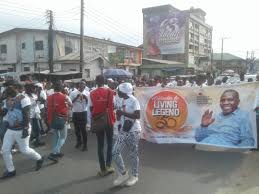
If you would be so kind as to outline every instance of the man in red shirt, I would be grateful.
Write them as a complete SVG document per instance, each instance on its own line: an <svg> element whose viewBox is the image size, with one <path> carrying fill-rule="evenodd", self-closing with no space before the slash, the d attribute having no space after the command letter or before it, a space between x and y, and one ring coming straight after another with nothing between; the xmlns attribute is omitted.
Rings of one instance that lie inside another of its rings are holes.
<svg viewBox="0 0 259 194"><path fill-rule="evenodd" d="M111 89L104 87L104 79L103 75L98 75L95 80L98 87L94 90L90 92L89 105L92 117L94 117L99 114L105 112L108 107L108 112L111 126L114 126L113 125L115 121L114 106L113 99L114 97L114 93ZM101 171L97 172L99 176L104 176L106 175L114 172L114 168L111 167L112 158L112 154L113 132L113 127L110 127L108 125L104 131L96 132L98 148L98 153L99 163ZM105 164L104 153L104 138L106 134L107 150L107 155L106 162Z"/></svg>

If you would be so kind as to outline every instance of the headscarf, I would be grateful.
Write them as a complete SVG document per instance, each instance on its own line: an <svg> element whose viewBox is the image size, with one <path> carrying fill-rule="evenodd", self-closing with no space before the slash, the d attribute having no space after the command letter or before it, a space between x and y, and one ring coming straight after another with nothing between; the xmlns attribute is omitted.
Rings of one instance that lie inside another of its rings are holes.
<svg viewBox="0 0 259 194"><path fill-rule="evenodd" d="M119 91L123 93L129 95L127 96L132 95L133 91L133 87L131 83L121 83L119 86Z"/></svg>

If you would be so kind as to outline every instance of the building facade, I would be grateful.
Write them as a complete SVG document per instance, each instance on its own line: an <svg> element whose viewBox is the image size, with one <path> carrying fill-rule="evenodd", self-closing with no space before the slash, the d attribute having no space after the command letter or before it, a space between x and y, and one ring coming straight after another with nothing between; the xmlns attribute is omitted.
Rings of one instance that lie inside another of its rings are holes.
<svg viewBox="0 0 259 194"><path fill-rule="evenodd" d="M205 19L206 13L201 9L196 9L192 8L189 10L180 10L170 5L165 5L156 7L146 8L142 10L143 14L143 44L144 48L143 53L144 58L150 58L155 59L176 61L183 64L180 68L192 68L196 70L202 70L204 66L210 65L210 61L212 48L212 27L205 23Z"/></svg>
<svg viewBox="0 0 259 194"><path fill-rule="evenodd" d="M49 70L48 41L48 30L16 28L14 29L0 33L0 72L15 72L16 76L19 76L23 74L35 73L39 73L43 71ZM83 68L82 77L92 79L105 68L110 68L115 67L120 64L129 66L137 64L140 65L142 56L142 49L136 47L115 42L103 39L101 39L85 36L84 39L84 47L85 63ZM74 56L79 55L80 45L80 35L62 31L54 31L53 36L53 44L54 72L63 71L69 71L77 73L79 70L79 58ZM120 55L120 60L114 62L111 57L112 55L116 57ZM65 57L67 61L63 61ZM69 56L73 58L66 57L64 56Z"/></svg>

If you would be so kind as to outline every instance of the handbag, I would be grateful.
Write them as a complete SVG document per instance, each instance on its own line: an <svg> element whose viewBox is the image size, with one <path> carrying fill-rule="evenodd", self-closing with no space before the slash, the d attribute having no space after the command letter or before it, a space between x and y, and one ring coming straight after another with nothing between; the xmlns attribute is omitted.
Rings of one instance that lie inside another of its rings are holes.
<svg viewBox="0 0 259 194"><path fill-rule="evenodd" d="M107 109L103 112L98 114L93 117L92 116L91 123L91 131L94 133L96 133L100 132L105 131L105 130L107 127L111 127L109 114L108 111L108 105L109 97L110 93L108 89L107 99L106 108Z"/></svg>
<svg viewBox="0 0 259 194"><path fill-rule="evenodd" d="M52 100L52 111L53 109L52 115L53 119L52 117L51 127L52 129L59 130L63 130L65 126L66 121L64 117L60 116L56 113L56 111L54 107L54 95L53 93Z"/></svg>
<svg viewBox="0 0 259 194"><path fill-rule="evenodd" d="M122 125L122 130L125 132L129 132L133 126L135 122L135 119L134 121L128 120L124 120L123 127Z"/></svg>

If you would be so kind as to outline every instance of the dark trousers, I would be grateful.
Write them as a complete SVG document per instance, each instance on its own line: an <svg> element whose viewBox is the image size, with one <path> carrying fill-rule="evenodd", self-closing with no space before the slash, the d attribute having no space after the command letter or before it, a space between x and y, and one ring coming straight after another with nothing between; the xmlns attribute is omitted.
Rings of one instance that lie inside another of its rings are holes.
<svg viewBox="0 0 259 194"><path fill-rule="evenodd" d="M76 140L77 138L77 144L82 144L82 142L84 146L87 146L87 133L86 128L87 120L85 114L86 116L87 112L74 112L73 115L73 119L72 117L73 121L75 130Z"/></svg>
<svg viewBox="0 0 259 194"><path fill-rule="evenodd" d="M105 131L99 132L96 133L97 139L98 153L99 163L101 171L104 171L106 168L106 166L111 166L112 159L112 155L113 137L113 128L107 128ZM106 163L105 165L104 152L104 140L106 134L107 150Z"/></svg>
<svg viewBox="0 0 259 194"><path fill-rule="evenodd" d="M35 141L38 142L40 141L40 129L39 120L36 118L31 118L32 132L32 134L31 138L35 138Z"/></svg>
<svg viewBox="0 0 259 194"><path fill-rule="evenodd" d="M256 115L256 119L257 131L257 149L259 149L259 115Z"/></svg>

